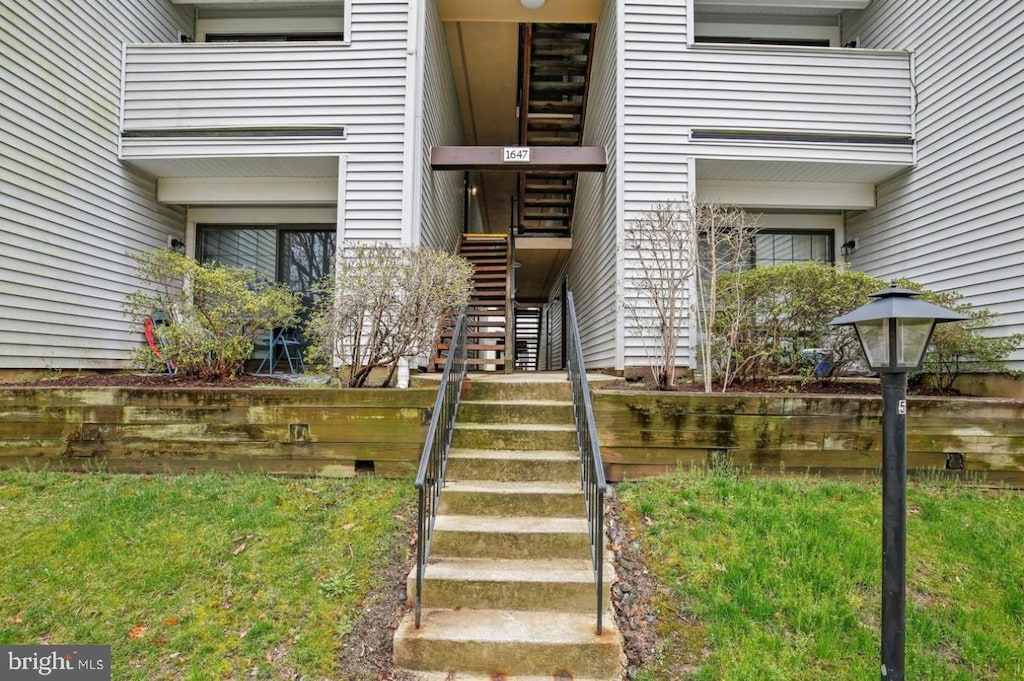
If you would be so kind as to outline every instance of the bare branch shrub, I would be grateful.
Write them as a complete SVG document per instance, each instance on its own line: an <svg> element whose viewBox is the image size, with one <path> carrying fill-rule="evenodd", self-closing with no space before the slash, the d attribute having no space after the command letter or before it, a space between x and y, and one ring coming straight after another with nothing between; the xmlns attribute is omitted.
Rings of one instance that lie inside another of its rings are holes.
<svg viewBox="0 0 1024 681"><path fill-rule="evenodd" d="M471 286L471 268L463 258L428 248L402 248L384 244L339 247L333 271L315 286L313 311L305 332L310 341L309 357L312 362L339 363L338 377L349 387L365 387L374 368L382 366L388 371L382 385L390 384L401 358L426 354L432 347L438 326L444 317L467 303Z"/></svg>
<svg viewBox="0 0 1024 681"><path fill-rule="evenodd" d="M628 280L621 304L627 315L627 321L643 342L653 379L660 390L671 390L675 388L678 343L682 325L688 322L687 309L693 274L696 268L696 248L693 205L688 200L660 202L630 221L624 232L624 246L638 263Z"/></svg>
<svg viewBox="0 0 1024 681"><path fill-rule="evenodd" d="M720 383L723 393L734 379L736 367L754 358L737 356L738 341L743 330L742 326L750 301L744 294L738 278L726 276L737 274L750 266L750 259L758 229L755 221L740 208L713 203L692 205L693 220L700 257L696 275L697 302L696 313L700 338L700 355L705 393L711 393L715 382Z"/></svg>

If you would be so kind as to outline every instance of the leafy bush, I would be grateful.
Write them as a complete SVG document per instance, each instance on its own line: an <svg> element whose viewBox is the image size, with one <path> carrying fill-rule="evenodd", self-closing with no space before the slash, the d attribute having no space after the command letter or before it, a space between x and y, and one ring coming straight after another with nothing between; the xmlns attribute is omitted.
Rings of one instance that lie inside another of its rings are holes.
<svg viewBox="0 0 1024 681"><path fill-rule="evenodd" d="M162 315L167 322L153 327L164 358L175 365L181 374L206 380L231 378L241 371L245 361L252 355L255 340L268 336L273 327L284 326L298 313L298 299L285 285L265 282L253 271L211 263L201 264L168 248L134 255L138 268L138 277L149 285L126 296L124 307L135 331L141 332L148 317ZM142 347L135 354L136 365L152 367L153 355L149 347Z"/></svg>
<svg viewBox="0 0 1024 681"><path fill-rule="evenodd" d="M774 265L726 276L724 284L732 284L735 277L739 283L739 298L745 303L737 316L735 303L727 299L719 300L720 313L714 322L721 330L733 325L739 329L732 347L717 346L715 370L721 376L730 369L739 382L763 380L771 376L800 373L808 367L808 359L804 351L823 352L830 360L829 376L838 373L860 357L858 343L852 329L827 326L832 319L869 301L869 294L885 287L881 281L860 272L839 270L831 265L810 262L806 263ZM720 332L717 337L726 338L725 334Z"/></svg>
<svg viewBox="0 0 1024 681"><path fill-rule="evenodd" d="M922 364L922 373L932 375L935 388L947 392L953 390L956 379L962 374L969 372L1006 372L1005 358L1024 342L1024 333L1001 337L985 335L983 330L993 325L997 318L996 314L987 308L976 308L963 300L963 295L955 291L933 292L925 290L915 282L901 279L898 284L909 289L922 291L921 299L968 316L967 321L937 324Z"/></svg>
<svg viewBox="0 0 1024 681"><path fill-rule="evenodd" d="M383 366L388 369L383 385L391 382L401 358L422 355L431 350L439 324L444 317L467 303L469 299L472 271L468 262L461 257L427 248L400 248L383 244L354 246L338 249L334 271L317 284L313 311L305 331L310 341L309 361L341 364L339 376L349 387L365 387L373 368Z"/></svg>
<svg viewBox="0 0 1024 681"><path fill-rule="evenodd" d="M868 302L870 294L888 287L888 283L857 271L841 271L830 265L808 262L771 266L723 276L723 289L727 290L738 282L739 296L720 296L715 321L717 330L712 369L718 382L727 386L730 379L742 382L765 380L773 376L812 373L819 350L830 361L824 379L838 375L863 358L852 327L829 327L831 320ZM1004 371L1004 359L1024 341L1024 334L1005 337L984 336L983 330L993 324L997 315L985 308L974 308L957 292L929 292L916 282L899 279L897 285L921 292L921 299L969 316L967 321L937 325L921 370L936 376L936 387L949 391L959 375L966 371ZM732 334L724 333L730 328L739 330ZM734 304L737 297L743 305Z"/></svg>

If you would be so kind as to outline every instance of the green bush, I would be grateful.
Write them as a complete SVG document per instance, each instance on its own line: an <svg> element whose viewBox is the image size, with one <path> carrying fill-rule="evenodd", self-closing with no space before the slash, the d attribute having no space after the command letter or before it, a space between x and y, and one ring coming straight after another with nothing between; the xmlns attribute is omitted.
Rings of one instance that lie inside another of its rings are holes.
<svg viewBox="0 0 1024 681"><path fill-rule="evenodd" d="M400 359L425 354L432 350L438 327L445 316L467 304L471 288L472 271L468 261L458 256L427 248L404 248L379 244L352 246L338 250L334 269L316 286L314 309L305 330L310 343L309 361L340 365L338 376L349 387L364 387L375 367L386 367L385 386L391 383Z"/></svg>
<svg viewBox="0 0 1024 681"><path fill-rule="evenodd" d="M756 381L779 375L797 374L808 369L809 362L803 350L822 351L829 358L831 365L830 375L840 372L861 356L853 330L828 326L828 321L867 302L869 294L885 287L880 281L860 272L839 270L831 265L809 262L796 264L783 264L754 269L724 276L724 288L728 288L734 278L739 277L739 296L742 300L741 319L735 320L737 306L728 299L720 299L715 324L724 330L735 323L739 329L735 344L731 349L731 368L737 382ZM719 346L714 354L720 364L729 355L725 347ZM725 332L716 335L720 338L727 338ZM724 366L717 369L724 374Z"/></svg>
<svg viewBox="0 0 1024 681"><path fill-rule="evenodd" d="M985 336L984 329L993 325L999 315L987 308L976 308L963 300L963 295L955 291L935 292L924 290L921 285L909 280L899 280L896 284L910 289L921 291L921 299L968 316L967 321L937 324L922 364L922 373L932 376L934 387L942 391L952 391L956 380L964 372L1006 372L1005 359L1024 342L1024 334L1015 334L1008 336Z"/></svg>
<svg viewBox="0 0 1024 681"><path fill-rule="evenodd" d="M142 332L147 318L160 315L167 321L154 327L165 360L173 363L181 374L206 380L232 378L242 370L244 363L252 354L256 340L267 336L274 327L287 325L296 315L299 307L298 297L283 284L267 283L253 271L211 263L201 264L168 248L134 255L138 268L138 277L147 285L125 297L124 309L136 331ZM136 364L148 368L153 367L154 357L149 347L142 347L136 353Z"/></svg>
<svg viewBox="0 0 1024 681"><path fill-rule="evenodd" d="M725 276L724 289L737 277L742 304L738 306L724 296L719 300L715 323L718 329L739 328L736 334L718 333L712 369L717 379L732 374L736 382L762 381L778 375L813 375L814 363L803 351L821 351L829 360L830 366L825 378L841 374L863 358L852 328L828 326L831 320L868 302L870 294L888 287L889 283L855 271L841 271L830 265L810 262L765 267ZM966 371L1004 371L1006 357L1024 341L1024 334L1002 337L986 336L983 329L993 325L997 315L985 308L974 308L957 292L929 292L916 282L899 279L897 285L921 292L922 299L969 316L967 321L937 325L921 370L935 376L936 388L950 390L958 375ZM728 338L734 339L731 345L724 344Z"/></svg>

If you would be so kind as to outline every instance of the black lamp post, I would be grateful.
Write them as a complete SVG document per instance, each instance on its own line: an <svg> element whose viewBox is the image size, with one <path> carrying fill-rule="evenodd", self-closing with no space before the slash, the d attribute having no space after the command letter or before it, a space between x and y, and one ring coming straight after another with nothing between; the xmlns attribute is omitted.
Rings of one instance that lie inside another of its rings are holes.
<svg viewBox="0 0 1024 681"><path fill-rule="evenodd" d="M904 681L905 633L906 477L906 400L907 374L919 368L936 323L965 320L965 316L915 298L919 293L894 285L890 288L870 295L874 300L855 310L831 321L831 325L853 325L869 367L881 375L883 402L882 481L883 509L881 656L881 681Z"/></svg>

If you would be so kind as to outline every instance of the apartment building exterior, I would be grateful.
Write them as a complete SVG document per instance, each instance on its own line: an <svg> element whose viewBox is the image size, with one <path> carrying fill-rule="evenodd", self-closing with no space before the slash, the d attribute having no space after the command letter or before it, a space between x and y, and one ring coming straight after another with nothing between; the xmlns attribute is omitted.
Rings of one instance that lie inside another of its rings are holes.
<svg viewBox="0 0 1024 681"><path fill-rule="evenodd" d="M640 263L622 247L623 226L654 203L689 196L739 205L762 216L758 262L813 258L843 263L879 276L908 276L936 289L956 289L1001 314L993 334L1024 331L1023 234L1024 163L1021 159L1024 11L1016 2L940 3L927 0L548 0L535 10L516 0L222 0L215 2L172 0L9 0L2 8L0 171L0 369L121 369L141 340L129 331L119 301L137 286L131 253L174 244L195 257L255 266L301 289L325 271L339 242L382 241L455 250L462 232L515 232L520 298L544 313L542 367L559 368L563 292L574 292L587 366L618 371L647 365L643 339L627 322L619 303ZM437 148L539 149L550 143L600 151L601 166L556 175L540 167L467 162L463 168L435 163ZM680 344L680 365L692 365L693 326Z"/></svg>

